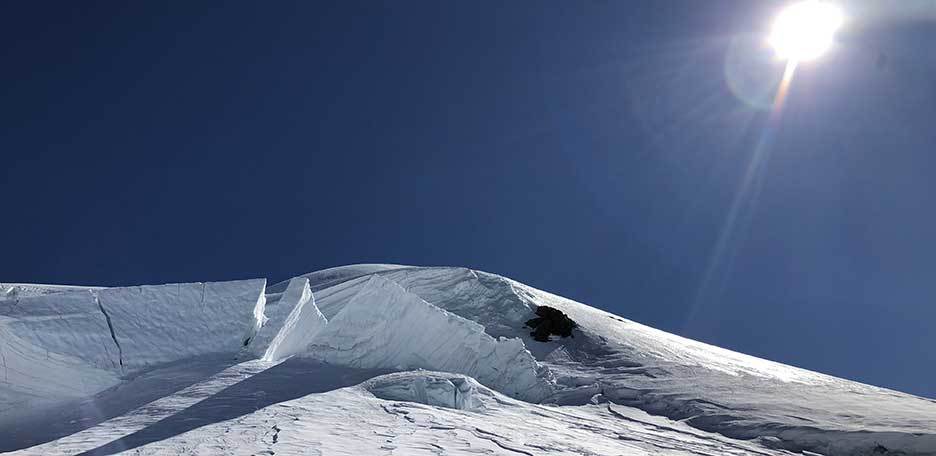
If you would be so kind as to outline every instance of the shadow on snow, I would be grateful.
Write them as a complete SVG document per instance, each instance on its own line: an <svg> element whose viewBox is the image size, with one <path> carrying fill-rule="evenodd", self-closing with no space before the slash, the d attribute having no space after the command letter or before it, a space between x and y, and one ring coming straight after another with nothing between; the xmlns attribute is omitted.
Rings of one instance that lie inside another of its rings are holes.
<svg viewBox="0 0 936 456"><path fill-rule="evenodd" d="M329 365L298 359L292 359L246 378L182 410L144 428L101 446L87 451L80 455L111 455L170 438L207 425L240 417L274 404L302 397L309 394L322 393L358 384L373 377L388 372L383 370L355 369Z"/></svg>
<svg viewBox="0 0 936 456"><path fill-rule="evenodd" d="M248 370L224 377L225 371L238 369L238 360L214 358L173 364L138 376L133 380L78 403L71 403L28 420L21 421L15 428L13 441L0 443L0 452L22 449L59 439L93 427L111 419L138 418L145 421L150 411L156 420L131 433L79 454L84 455L111 455L170 438L204 426L244 416L271 405L316 393L322 393L358 384L375 376L390 372L385 370L357 369L330 365L294 358L280 364L254 372ZM179 403L184 404L177 410L173 408ZM57 417L50 424L49 416ZM221 390L213 393L212 386ZM185 407L190 400L196 401Z"/></svg>

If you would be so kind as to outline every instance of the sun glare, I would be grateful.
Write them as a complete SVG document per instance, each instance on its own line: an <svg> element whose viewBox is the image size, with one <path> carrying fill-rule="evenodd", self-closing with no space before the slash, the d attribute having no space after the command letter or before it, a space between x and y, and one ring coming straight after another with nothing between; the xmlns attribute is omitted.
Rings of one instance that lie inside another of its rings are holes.
<svg viewBox="0 0 936 456"><path fill-rule="evenodd" d="M774 22L769 41L777 53L778 57L795 62L810 60L817 58L830 48L833 43L835 33L843 21L843 16L841 11L836 5L818 0L806 0L794 4L783 10Z"/></svg>

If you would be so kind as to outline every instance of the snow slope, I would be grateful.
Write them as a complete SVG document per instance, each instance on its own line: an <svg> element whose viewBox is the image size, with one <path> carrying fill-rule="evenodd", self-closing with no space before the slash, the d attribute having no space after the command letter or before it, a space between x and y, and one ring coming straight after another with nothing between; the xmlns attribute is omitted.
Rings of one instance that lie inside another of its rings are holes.
<svg viewBox="0 0 936 456"><path fill-rule="evenodd" d="M0 349L7 367L0 389L4 413L0 423L0 450L21 450L16 454L176 454L488 454L839 455L936 455L936 402L759 359L672 335L493 274L468 269L390 265L353 265L308 274L265 288L263 280L220 283L101 289L6 285L0 297ZM573 338L535 342L523 324L540 304L559 308L580 324ZM45 413L25 413L37 396L47 396ZM212 292L198 297L198 287Z"/></svg>
<svg viewBox="0 0 936 456"><path fill-rule="evenodd" d="M385 372L328 365L299 357L274 366L255 360L231 366L207 376L203 381L166 393L154 401L142 391L117 392L105 402L112 408L114 402L141 404L133 409L76 431L77 426L60 429L61 438L13 454L72 455L134 454L343 455L549 455L723 456L742 455L781 456L791 453L763 448L756 442L741 441L694 429L689 425L609 403L593 403L577 407L560 407L516 401L461 376L429 371L411 371L385 375ZM444 398L444 379L468 385L467 407L452 407ZM174 382L182 372L175 368L149 372L138 380L152 384ZM37 428L31 423L22 423L20 437L35 442ZM73 410L86 410L94 407L86 403L63 409L69 419L81 419ZM191 368L213 372L209 365L197 362Z"/></svg>

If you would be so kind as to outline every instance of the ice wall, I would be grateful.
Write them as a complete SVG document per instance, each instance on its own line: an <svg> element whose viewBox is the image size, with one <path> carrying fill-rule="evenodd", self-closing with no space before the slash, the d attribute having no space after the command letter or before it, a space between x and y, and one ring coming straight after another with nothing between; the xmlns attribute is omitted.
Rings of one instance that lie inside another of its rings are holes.
<svg viewBox="0 0 936 456"><path fill-rule="evenodd" d="M464 410L480 411L485 408L482 396L492 396L491 391L479 384L472 378L460 375L440 372L422 371L409 371L378 376L366 382L362 386L377 397L388 400L416 402L428 405Z"/></svg>
<svg viewBox="0 0 936 456"><path fill-rule="evenodd" d="M87 396L115 385L123 378L151 366L202 355L225 353L237 354L254 337L262 322L265 299L265 279L226 282L179 284L99 289L79 288L52 293L15 294L7 293L0 297L0 411L7 411L20 406L36 407L42 404Z"/></svg>
<svg viewBox="0 0 936 456"><path fill-rule="evenodd" d="M310 347L310 355L330 363L367 368L412 369L416 368L464 374L475 378L481 383L511 396L532 401L540 400L550 393L549 385L537 376L538 365L521 340L504 338L496 339L486 334L482 326L432 305L390 281L373 275L338 314L332 318Z"/></svg>
<svg viewBox="0 0 936 456"><path fill-rule="evenodd" d="M267 306L265 312L265 322L251 345L252 351L266 361L277 361L302 352L327 324L327 320L317 307L307 277L298 277L290 280L287 287L278 300Z"/></svg>
<svg viewBox="0 0 936 456"><path fill-rule="evenodd" d="M119 381L120 369L118 349L110 334L106 320L92 295L87 290L83 292L28 296L0 300L0 417L9 417L8 411L16 407L26 408L54 400L86 396L114 385Z"/></svg>

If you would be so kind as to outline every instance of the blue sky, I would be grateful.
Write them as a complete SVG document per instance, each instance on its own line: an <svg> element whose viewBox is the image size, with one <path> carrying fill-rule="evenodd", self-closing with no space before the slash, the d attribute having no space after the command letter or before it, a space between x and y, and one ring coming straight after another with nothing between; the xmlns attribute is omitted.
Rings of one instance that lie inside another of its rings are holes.
<svg viewBox="0 0 936 456"><path fill-rule="evenodd" d="M764 358L936 398L936 279L932 262L936 255L936 156L935 22L920 10L883 12L855 6L833 52L797 70L785 108L772 124L766 108L782 68L762 45L772 17L783 2L687 1L604 2L238 2L228 5L97 2L5 5L0 16L2 197L3 281L116 285L265 277L275 280L330 266L360 262L468 266L501 274L653 326ZM741 184L760 143L766 157L750 186ZM726 224L734 200L739 202L738 218Z"/></svg>

